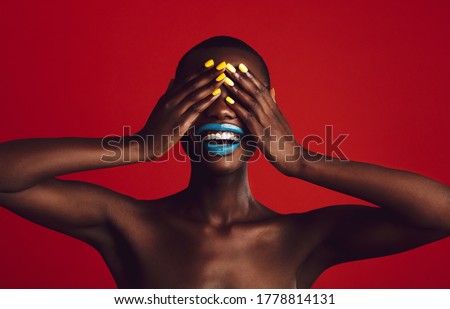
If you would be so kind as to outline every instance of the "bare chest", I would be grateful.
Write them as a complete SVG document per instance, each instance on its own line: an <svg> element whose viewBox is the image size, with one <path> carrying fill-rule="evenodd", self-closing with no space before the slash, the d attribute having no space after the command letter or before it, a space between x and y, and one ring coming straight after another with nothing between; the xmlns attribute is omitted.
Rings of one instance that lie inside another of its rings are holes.
<svg viewBox="0 0 450 309"><path fill-rule="evenodd" d="M276 224L272 225L262 225L237 226L229 229L220 229L204 228L193 226L164 226L153 228L136 225L128 229L127 233L123 233L123 238L117 245L111 254L118 256L113 263L108 263L119 287L168 288L295 288L298 267L308 254L309 250L306 244L302 249L298 246L294 236L291 231Z"/></svg>

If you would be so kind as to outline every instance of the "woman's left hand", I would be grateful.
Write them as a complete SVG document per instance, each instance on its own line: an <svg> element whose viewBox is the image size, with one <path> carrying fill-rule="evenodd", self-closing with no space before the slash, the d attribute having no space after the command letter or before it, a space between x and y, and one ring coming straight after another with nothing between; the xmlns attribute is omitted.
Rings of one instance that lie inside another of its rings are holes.
<svg viewBox="0 0 450 309"><path fill-rule="evenodd" d="M300 168L301 150L301 146L296 140L288 123L278 107L275 97L275 92L273 88L269 90L245 65L240 64L238 68L228 66L226 74L231 77L232 81L224 81L229 95L225 100L235 112L240 119L244 122L251 134L256 136L258 146L268 161L272 163L281 173L290 176L296 175Z"/></svg>

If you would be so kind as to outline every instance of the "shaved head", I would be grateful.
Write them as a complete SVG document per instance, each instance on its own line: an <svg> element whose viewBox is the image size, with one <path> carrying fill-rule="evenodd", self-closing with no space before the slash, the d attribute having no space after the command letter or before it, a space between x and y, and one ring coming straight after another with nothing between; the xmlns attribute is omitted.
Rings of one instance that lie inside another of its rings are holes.
<svg viewBox="0 0 450 309"><path fill-rule="evenodd" d="M250 46L241 40L225 36L216 36L208 39L198 44L188 51L182 58L178 64L175 77L176 81L180 81L191 74L197 72L202 67L204 62L210 59L214 60L216 64L225 61L235 66L239 65L239 63L244 63L265 85L268 89L270 86L270 78L267 66L261 56Z"/></svg>

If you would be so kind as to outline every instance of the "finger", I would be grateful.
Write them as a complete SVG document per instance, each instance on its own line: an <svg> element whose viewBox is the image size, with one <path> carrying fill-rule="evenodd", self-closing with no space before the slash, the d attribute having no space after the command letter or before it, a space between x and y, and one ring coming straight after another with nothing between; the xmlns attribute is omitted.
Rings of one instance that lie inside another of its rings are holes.
<svg viewBox="0 0 450 309"><path fill-rule="evenodd" d="M260 102L261 106L266 113L268 113L270 109L270 104L273 104L273 101L267 88L243 63L239 63L237 70L232 64L227 64L227 74L229 74L235 82L242 86L242 88Z"/></svg>
<svg viewBox="0 0 450 309"><path fill-rule="evenodd" d="M205 110L214 102L219 98L221 93L221 89L217 88L214 92L210 93L207 97L190 105L179 118L178 125L182 136L196 120L204 110Z"/></svg>
<svg viewBox="0 0 450 309"><path fill-rule="evenodd" d="M228 96L225 100L229 107L235 112L239 119L241 119L251 133L257 136L261 136L263 132L263 127L259 121L258 120L255 114L248 110L240 104L233 99L229 97Z"/></svg>
<svg viewBox="0 0 450 309"><path fill-rule="evenodd" d="M271 88L270 91L270 93L271 97L275 104L276 104L276 97L275 88Z"/></svg>
<svg viewBox="0 0 450 309"><path fill-rule="evenodd" d="M250 71L246 65L242 63L241 62L238 66L238 71L247 77L249 81L250 81L254 84L257 89L266 89L267 91L267 86L262 83L254 74L252 71Z"/></svg>
<svg viewBox="0 0 450 309"><path fill-rule="evenodd" d="M215 79L209 83L197 89L190 93L179 103L174 107L176 114L181 116L183 114L190 108L198 102L201 101L209 96L214 93L214 95L220 95L221 92L220 87L225 81L222 75L223 79Z"/></svg>
<svg viewBox="0 0 450 309"><path fill-rule="evenodd" d="M208 68L203 72L185 83L177 85L171 99L172 102L171 105L175 105L182 100L187 96L198 89L209 83L215 79L217 79L217 83L218 82L225 78L224 72L225 70L225 62L223 62L218 65L214 67L214 66Z"/></svg>
<svg viewBox="0 0 450 309"><path fill-rule="evenodd" d="M219 74L225 71L226 62L222 62L216 65L213 59L210 59L205 62L200 70L180 80L175 80L176 90L180 89L185 85L192 83L195 79L201 78L201 75L205 75L208 76L208 71L211 75L215 75L216 70L218 73L216 74Z"/></svg>
<svg viewBox="0 0 450 309"><path fill-rule="evenodd" d="M194 72L180 80L181 79L176 80L176 84L179 85L177 86L185 84L197 77L206 71L214 69L214 64L215 64L213 59L208 59L210 60L205 61L203 65L198 71Z"/></svg>
<svg viewBox="0 0 450 309"><path fill-rule="evenodd" d="M254 114L258 119L261 124L267 124L270 120L267 114L266 114L258 100L249 94L245 91L238 85L228 78L225 77L224 84L229 91L232 95L233 99L237 99L241 105L245 106L245 108Z"/></svg>

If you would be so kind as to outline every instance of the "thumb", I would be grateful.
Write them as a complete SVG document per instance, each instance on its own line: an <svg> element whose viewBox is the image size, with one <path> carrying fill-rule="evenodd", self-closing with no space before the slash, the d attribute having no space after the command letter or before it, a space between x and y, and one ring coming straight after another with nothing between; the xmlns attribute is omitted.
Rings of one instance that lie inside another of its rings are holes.
<svg viewBox="0 0 450 309"><path fill-rule="evenodd" d="M274 102L276 103L276 101L275 88L271 88L270 90L270 94Z"/></svg>

